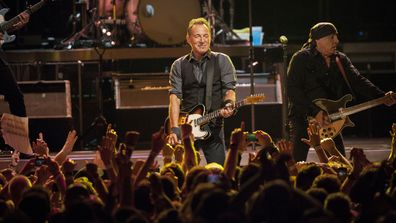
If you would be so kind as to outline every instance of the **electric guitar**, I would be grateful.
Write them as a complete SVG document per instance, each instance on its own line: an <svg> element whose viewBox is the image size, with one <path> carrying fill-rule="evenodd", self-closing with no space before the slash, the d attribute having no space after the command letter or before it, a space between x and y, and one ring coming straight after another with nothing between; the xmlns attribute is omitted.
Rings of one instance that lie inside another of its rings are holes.
<svg viewBox="0 0 396 223"><path fill-rule="evenodd" d="M195 140L200 139L207 139L210 135L209 128L205 125L212 120L220 117L220 113L221 109L219 109L205 115L205 106L201 104L196 106L189 112L182 112L179 114L179 118L178 122L180 126L181 125L189 122L192 126L192 132ZM235 103L234 108L235 109L245 105L254 104L263 101L265 97L264 94L255 94L250 96L249 96L242 100ZM169 117L165 121L164 127L165 126L164 130L167 135L171 132Z"/></svg>
<svg viewBox="0 0 396 223"><path fill-rule="evenodd" d="M16 37L15 35L9 35L7 32L16 24L20 21L18 15L7 21L5 21L5 15L9 10L9 8L2 8L0 11L0 32L3 33L3 38L0 42L0 46L4 43L6 43L14 41ZM37 11L38 10L46 4L49 0L41 0L41 1L37 3L32 6L29 6L24 12L28 13L30 15Z"/></svg>
<svg viewBox="0 0 396 223"><path fill-rule="evenodd" d="M375 99L356 105L350 107L346 107L346 104L352 100L352 95L348 94L343 96L343 97L336 101L327 99L317 99L313 101L314 104L323 110L327 112L330 120L330 124L326 126L321 127L319 131L320 137L321 139L326 138L333 138L337 136L341 132L343 128L348 127L354 127L355 125L349 118L348 116L357 113L374 107L385 103L386 101L392 95L387 95L380 98Z"/></svg>

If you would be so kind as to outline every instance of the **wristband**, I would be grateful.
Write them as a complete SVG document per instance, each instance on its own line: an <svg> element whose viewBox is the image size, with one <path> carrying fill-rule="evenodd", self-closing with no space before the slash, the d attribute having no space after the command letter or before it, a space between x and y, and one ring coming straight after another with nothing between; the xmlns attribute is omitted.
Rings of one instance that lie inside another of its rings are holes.
<svg viewBox="0 0 396 223"><path fill-rule="evenodd" d="M175 135L179 138L177 139L181 139L181 131L179 127L172 127L171 129L171 133L177 134Z"/></svg>

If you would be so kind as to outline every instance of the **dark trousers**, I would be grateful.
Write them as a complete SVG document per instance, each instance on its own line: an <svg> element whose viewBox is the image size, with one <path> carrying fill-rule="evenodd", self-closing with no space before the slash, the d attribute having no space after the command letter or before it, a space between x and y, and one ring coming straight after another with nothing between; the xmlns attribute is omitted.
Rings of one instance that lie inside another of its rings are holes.
<svg viewBox="0 0 396 223"><path fill-rule="evenodd" d="M23 117L26 117L26 109L25 107L23 95L18 86L14 76L11 70L7 64L2 60L0 58L0 94L4 95L5 99L9 104L10 112L15 115Z"/></svg>
<svg viewBox="0 0 396 223"><path fill-rule="evenodd" d="M205 158L208 164L213 162L217 163L221 165L224 165L225 159L225 149L224 132L224 128L220 127L217 127L213 129L212 128L211 135L208 139L204 140L196 140L194 145L197 150L201 148L205 156Z"/></svg>
<svg viewBox="0 0 396 223"><path fill-rule="evenodd" d="M307 134L308 123L306 120L300 119L295 119L290 121L290 129L291 139L294 145L293 156L293 157L296 162L301 161L306 161L309 149L309 146L301 141L301 138L305 138L308 139L308 132ZM345 150L343 142L342 136L341 134L339 135L333 139L337 148L340 152L342 154L345 156Z"/></svg>

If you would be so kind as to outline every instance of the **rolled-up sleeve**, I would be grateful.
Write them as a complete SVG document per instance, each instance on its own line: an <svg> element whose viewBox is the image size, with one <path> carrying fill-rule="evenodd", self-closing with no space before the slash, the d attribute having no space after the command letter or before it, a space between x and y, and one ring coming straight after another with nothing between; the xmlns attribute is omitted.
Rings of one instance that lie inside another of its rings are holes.
<svg viewBox="0 0 396 223"><path fill-rule="evenodd" d="M182 85L181 66L181 60L179 59L173 63L171 67L169 81L170 87L169 94L175 94L180 100L182 97Z"/></svg>
<svg viewBox="0 0 396 223"><path fill-rule="evenodd" d="M228 56L224 54L220 54L218 59L219 65L221 72L221 76L224 93L228 90L235 90L236 88L236 80L237 80L235 67L234 66L229 56Z"/></svg>

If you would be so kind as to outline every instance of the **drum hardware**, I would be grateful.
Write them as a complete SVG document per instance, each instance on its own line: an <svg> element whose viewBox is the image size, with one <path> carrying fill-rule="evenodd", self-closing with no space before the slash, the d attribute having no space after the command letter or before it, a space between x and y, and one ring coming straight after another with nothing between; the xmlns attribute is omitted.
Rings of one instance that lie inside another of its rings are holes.
<svg viewBox="0 0 396 223"><path fill-rule="evenodd" d="M212 0L206 0L203 4L203 10L205 17L208 21L211 27L212 41L212 43L222 43L222 44L226 43L226 40L230 40L234 38L235 36L237 40L241 38L234 32L232 28L226 24L223 19L224 15L223 4L224 0L220 0L220 16L219 14L216 10L212 3ZM233 16L234 10L233 6L234 4L233 0L229 0L230 8L230 18L232 27L233 27Z"/></svg>

